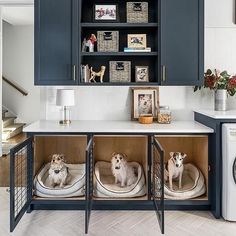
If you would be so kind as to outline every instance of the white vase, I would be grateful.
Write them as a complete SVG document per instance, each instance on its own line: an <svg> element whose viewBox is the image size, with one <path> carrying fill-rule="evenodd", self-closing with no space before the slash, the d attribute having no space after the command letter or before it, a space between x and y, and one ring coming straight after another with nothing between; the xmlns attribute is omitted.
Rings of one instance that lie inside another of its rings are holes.
<svg viewBox="0 0 236 236"><path fill-rule="evenodd" d="M215 111L226 111L227 109L227 90L223 89L219 89L215 91Z"/></svg>

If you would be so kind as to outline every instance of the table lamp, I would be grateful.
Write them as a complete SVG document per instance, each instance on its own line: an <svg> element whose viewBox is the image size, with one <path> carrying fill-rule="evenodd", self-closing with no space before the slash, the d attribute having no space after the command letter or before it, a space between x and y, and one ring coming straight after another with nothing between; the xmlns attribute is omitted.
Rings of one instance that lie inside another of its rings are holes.
<svg viewBox="0 0 236 236"><path fill-rule="evenodd" d="M69 124L71 123L70 116L70 108L68 108L75 105L74 92L74 90L70 89L58 89L57 92L56 101L56 105L59 106L63 106L63 120L60 120L59 123L63 125Z"/></svg>

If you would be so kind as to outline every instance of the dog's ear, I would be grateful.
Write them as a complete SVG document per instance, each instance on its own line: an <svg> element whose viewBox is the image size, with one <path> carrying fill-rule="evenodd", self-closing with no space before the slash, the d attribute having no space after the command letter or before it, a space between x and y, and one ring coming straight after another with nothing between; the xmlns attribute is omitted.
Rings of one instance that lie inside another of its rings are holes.
<svg viewBox="0 0 236 236"><path fill-rule="evenodd" d="M187 157L187 154L183 153L181 153L181 155L183 158L183 159Z"/></svg>
<svg viewBox="0 0 236 236"><path fill-rule="evenodd" d="M60 154L60 157L63 162L65 162L65 155L64 154Z"/></svg>
<svg viewBox="0 0 236 236"><path fill-rule="evenodd" d="M172 159L173 155L174 157L175 152L171 152L169 153Z"/></svg>
<svg viewBox="0 0 236 236"><path fill-rule="evenodd" d="M123 156L127 161L128 157L125 153L122 153Z"/></svg>
<svg viewBox="0 0 236 236"><path fill-rule="evenodd" d="M112 153L112 157L113 157L118 153L114 152Z"/></svg>

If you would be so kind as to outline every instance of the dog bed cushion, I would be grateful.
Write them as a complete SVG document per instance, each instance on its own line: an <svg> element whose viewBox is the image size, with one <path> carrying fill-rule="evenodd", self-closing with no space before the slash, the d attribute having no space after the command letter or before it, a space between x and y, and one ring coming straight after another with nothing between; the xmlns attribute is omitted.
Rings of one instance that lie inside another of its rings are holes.
<svg viewBox="0 0 236 236"><path fill-rule="evenodd" d="M66 165L69 169L69 171L71 175L71 179L67 185L62 188L61 189L58 185L54 188L50 186L49 181L49 173L50 163L47 163L39 172L35 178L34 183L34 194L40 197L48 197L46 198L55 197L74 197L83 196L85 192L84 187L85 189L85 164L66 164Z"/></svg>
<svg viewBox="0 0 236 236"><path fill-rule="evenodd" d="M206 193L206 188L203 174L201 172L197 167L190 163L184 165L184 170L182 180L182 187L183 188L179 189L179 182L178 177L175 181L173 178L173 190L170 189L169 184L169 180L166 181L164 185L164 195L166 199L179 200L190 199L198 197ZM156 194L159 195L159 193Z"/></svg>
<svg viewBox="0 0 236 236"><path fill-rule="evenodd" d="M134 170L137 175L137 179L135 183L129 186L121 187L120 184L121 183L115 184L115 179L112 173L111 168L111 162L100 161L95 164L95 186L94 195L97 197L118 198L125 198L138 197L142 196L146 194L146 189L145 178L142 166L138 163L136 162L129 162L129 166L130 164L134 169Z"/></svg>

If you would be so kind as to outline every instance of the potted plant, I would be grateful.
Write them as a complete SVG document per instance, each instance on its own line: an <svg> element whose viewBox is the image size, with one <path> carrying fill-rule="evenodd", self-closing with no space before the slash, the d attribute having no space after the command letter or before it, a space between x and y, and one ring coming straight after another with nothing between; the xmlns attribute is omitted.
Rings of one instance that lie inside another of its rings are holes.
<svg viewBox="0 0 236 236"><path fill-rule="evenodd" d="M208 69L204 75L204 83L203 88L208 88L215 91L215 110L218 111L223 111L227 110L227 95L234 96L236 93L236 75L233 76L229 75L227 71L219 72L219 71L215 69L214 72L212 70ZM203 87L201 86L195 86L194 91L195 92Z"/></svg>

